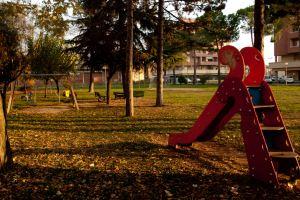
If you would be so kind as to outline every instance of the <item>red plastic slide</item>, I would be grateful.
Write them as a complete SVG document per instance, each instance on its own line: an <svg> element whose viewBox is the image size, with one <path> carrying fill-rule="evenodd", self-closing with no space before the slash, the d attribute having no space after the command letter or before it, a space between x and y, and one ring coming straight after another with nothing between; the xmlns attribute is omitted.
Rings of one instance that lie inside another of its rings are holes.
<svg viewBox="0 0 300 200"><path fill-rule="evenodd" d="M219 57L221 64L230 66L230 72L223 82L193 126L188 132L170 134L168 144L173 147L177 145L190 145L194 142L199 141L207 141L214 137L237 112L241 115L241 130L248 162L250 175L259 180L273 184L277 186L279 185L278 173L283 173L288 175L293 178L300 175L300 170L299 163L297 159L298 155L294 150L276 102L269 85L263 80L265 72L265 67L263 58L259 51L252 47L247 47L239 51L234 46L224 46L219 53ZM245 65L249 67L250 73L245 77Z"/></svg>

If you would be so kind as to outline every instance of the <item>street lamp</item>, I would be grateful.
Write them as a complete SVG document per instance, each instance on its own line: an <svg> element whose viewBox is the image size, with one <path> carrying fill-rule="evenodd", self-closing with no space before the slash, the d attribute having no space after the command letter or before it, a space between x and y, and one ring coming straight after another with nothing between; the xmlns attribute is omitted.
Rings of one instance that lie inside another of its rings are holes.
<svg viewBox="0 0 300 200"><path fill-rule="evenodd" d="M104 72L104 81L106 87L107 85L107 75L106 70L109 68L107 66L103 66Z"/></svg>
<svg viewBox="0 0 300 200"><path fill-rule="evenodd" d="M287 86L287 80L288 74L287 73L288 69L287 71L288 63L287 61L285 64L285 76L286 74L285 81Z"/></svg>

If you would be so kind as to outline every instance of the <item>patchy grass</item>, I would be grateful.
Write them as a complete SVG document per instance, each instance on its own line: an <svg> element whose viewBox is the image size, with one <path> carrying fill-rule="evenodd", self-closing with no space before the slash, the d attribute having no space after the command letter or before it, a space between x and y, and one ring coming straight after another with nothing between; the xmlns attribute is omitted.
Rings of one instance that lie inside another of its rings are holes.
<svg viewBox="0 0 300 200"><path fill-rule="evenodd" d="M239 128L239 118L235 117L212 142L195 144L193 150L174 150L167 148L168 133L186 131L191 127L216 89L215 85L197 88L174 90L170 88L165 91L165 106L161 108L154 107L155 97L155 91L146 89L144 98L135 99L135 117L131 119L124 117L124 100L114 100L109 108L104 103L99 104L93 94L89 94L84 90L77 90L79 102L83 105L87 102L91 103L91 107L86 107L78 111L73 110L70 103L64 103L58 104L56 94L50 93L47 99L42 98L42 92L37 94L37 100L35 108L44 107L58 107L63 105L71 108L61 113L52 113L42 114L35 111L23 113L24 107L32 108L32 103L22 101L17 96L16 109L9 116L9 132L11 144L14 152L15 168L0 176L0 197L11 199L19 198L28 199L56 198L69 199L187 199L276 199L280 198L293 199L300 198L300 191L292 191L282 188L277 190L253 180L247 175L247 164L243 150L243 145ZM274 92L293 141L297 150L300 150L299 124L300 112L300 86L273 86ZM96 90L104 93L103 89Z"/></svg>

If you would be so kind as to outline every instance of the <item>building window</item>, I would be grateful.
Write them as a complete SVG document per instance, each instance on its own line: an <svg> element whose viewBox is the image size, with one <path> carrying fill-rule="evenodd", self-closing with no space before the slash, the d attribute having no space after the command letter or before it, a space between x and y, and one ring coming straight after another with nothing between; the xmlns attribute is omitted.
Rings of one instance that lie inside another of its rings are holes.
<svg viewBox="0 0 300 200"><path fill-rule="evenodd" d="M213 61L213 57L207 57L207 61L212 62Z"/></svg>
<svg viewBox="0 0 300 200"><path fill-rule="evenodd" d="M202 62L205 62L206 61L206 57L202 57Z"/></svg>
<svg viewBox="0 0 300 200"><path fill-rule="evenodd" d="M300 30L300 26L293 26L292 31L293 32L298 32Z"/></svg>
<svg viewBox="0 0 300 200"><path fill-rule="evenodd" d="M295 38L291 39L290 47L299 47L299 39L298 38Z"/></svg>
<svg viewBox="0 0 300 200"><path fill-rule="evenodd" d="M216 62L218 61L218 58L216 57L213 58L215 63Z"/></svg>

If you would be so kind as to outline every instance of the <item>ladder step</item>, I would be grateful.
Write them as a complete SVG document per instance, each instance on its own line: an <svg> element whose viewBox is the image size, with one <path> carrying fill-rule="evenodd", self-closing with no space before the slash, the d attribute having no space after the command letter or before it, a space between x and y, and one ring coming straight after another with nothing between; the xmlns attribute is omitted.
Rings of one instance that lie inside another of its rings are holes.
<svg viewBox="0 0 300 200"><path fill-rule="evenodd" d="M274 105L255 105L254 108L257 109L264 109L273 108L276 106Z"/></svg>
<svg viewBox="0 0 300 200"><path fill-rule="evenodd" d="M269 155L273 158L297 158L299 155L297 153L293 152L269 152Z"/></svg>
<svg viewBox="0 0 300 200"><path fill-rule="evenodd" d="M261 85L248 85L245 87L250 88L261 88Z"/></svg>
<svg viewBox="0 0 300 200"><path fill-rule="evenodd" d="M269 127L263 126L261 127L262 131L279 131L284 130L284 127Z"/></svg>

